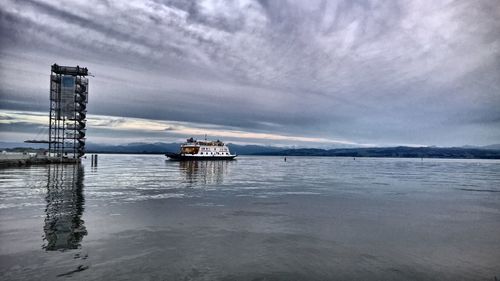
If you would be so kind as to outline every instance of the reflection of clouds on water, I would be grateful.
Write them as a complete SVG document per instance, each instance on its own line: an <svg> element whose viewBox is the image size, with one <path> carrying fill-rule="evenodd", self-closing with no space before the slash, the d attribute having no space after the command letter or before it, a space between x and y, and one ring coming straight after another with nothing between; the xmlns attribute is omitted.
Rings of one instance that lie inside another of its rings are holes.
<svg viewBox="0 0 500 281"><path fill-rule="evenodd" d="M82 165L50 165L48 172L48 179L46 201L47 205L45 211L46 215L44 229L44 237L45 243L43 247L46 251L76 249L80 246L80 242L87 233L84 222L81 218L84 210L83 182L84 178L84 171Z"/></svg>
<svg viewBox="0 0 500 281"><path fill-rule="evenodd" d="M181 172L185 175L187 182L195 184L219 184L223 183L224 177L229 171L230 161L224 160L216 161L218 160L208 161L195 161L180 161L179 163Z"/></svg>

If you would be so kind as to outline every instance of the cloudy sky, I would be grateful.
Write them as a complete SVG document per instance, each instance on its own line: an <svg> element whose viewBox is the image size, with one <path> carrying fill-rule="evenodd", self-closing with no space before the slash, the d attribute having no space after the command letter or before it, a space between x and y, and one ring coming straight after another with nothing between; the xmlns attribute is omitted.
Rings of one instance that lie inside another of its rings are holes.
<svg viewBox="0 0 500 281"><path fill-rule="evenodd" d="M204 135L232 142L325 147L377 145L485 145L500 142L500 6L497 0L412 0L377 1L371 0L299 1L147 0L142 1L96 0L68 1L46 0L1 0L0 5L0 133L1 141L20 141L42 136L47 123L50 64L86 66L95 76L90 78L88 142L132 142L176 141L187 137Z"/></svg>

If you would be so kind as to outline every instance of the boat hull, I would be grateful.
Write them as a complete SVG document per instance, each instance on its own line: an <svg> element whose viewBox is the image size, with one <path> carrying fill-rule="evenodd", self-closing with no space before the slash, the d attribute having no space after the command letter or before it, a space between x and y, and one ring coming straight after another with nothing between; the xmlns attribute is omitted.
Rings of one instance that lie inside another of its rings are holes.
<svg viewBox="0 0 500 281"><path fill-rule="evenodd" d="M176 153L166 153L165 156L166 156L171 160L183 161L198 160L205 160L209 161L218 160L233 160L237 155L217 156L204 156L188 155L184 155Z"/></svg>

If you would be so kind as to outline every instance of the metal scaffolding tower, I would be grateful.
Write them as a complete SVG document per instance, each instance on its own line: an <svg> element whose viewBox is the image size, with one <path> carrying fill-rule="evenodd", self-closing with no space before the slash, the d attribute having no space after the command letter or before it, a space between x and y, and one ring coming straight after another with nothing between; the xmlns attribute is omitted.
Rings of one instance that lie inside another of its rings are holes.
<svg viewBox="0 0 500 281"><path fill-rule="evenodd" d="M77 66L76 67L62 66L55 64L51 66L49 131L49 155L52 157L77 159L83 156L85 152L86 118L86 107L88 100L88 78L85 77L89 75L88 69Z"/></svg>

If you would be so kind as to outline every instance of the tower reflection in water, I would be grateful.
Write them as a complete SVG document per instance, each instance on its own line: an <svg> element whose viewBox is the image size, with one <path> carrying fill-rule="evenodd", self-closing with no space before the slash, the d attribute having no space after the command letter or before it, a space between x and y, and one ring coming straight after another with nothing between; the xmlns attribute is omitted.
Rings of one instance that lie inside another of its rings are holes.
<svg viewBox="0 0 500 281"><path fill-rule="evenodd" d="M187 182L195 184L220 184L224 181L224 176L227 175L230 165L230 161L224 160L200 161L195 160L191 161L179 161L180 169L184 172Z"/></svg>
<svg viewBox="0 0 500 281"><path fill-rule="evenodd" d="M46 215L44 229L44 243L43 248L47 251L74 249L78 248L83 238L87 233L84 222L81 218L84 210L83 182L84 178L84 168L80 165L50 165L48 171L48 177L46 201L47 205L45 211Z"/></svg>

